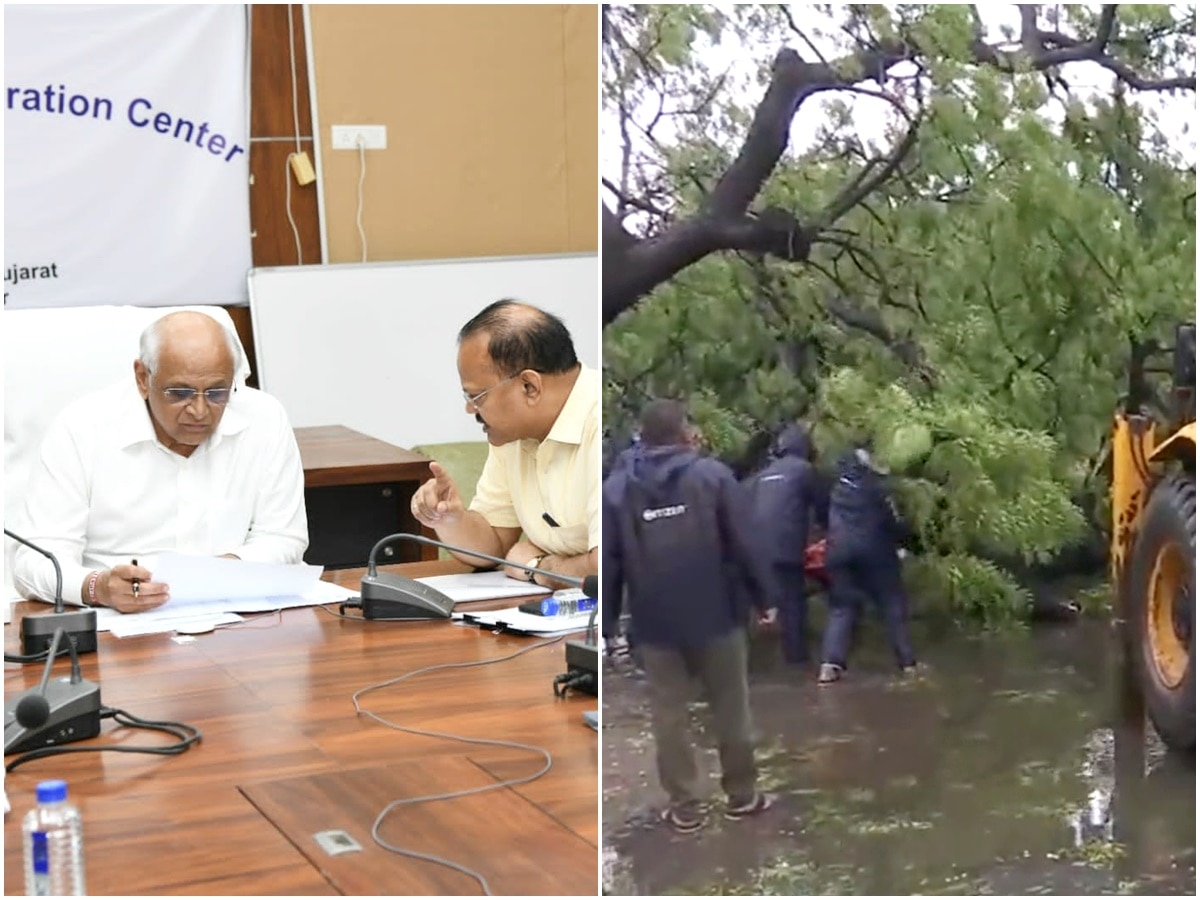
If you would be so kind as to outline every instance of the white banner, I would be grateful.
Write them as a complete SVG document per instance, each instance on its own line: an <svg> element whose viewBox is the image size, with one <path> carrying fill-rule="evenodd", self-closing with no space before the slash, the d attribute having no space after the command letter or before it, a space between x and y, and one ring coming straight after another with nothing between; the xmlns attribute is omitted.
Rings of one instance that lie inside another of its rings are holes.
<svg viewBox="0 0 1200 900"><path fill-rule="evenodd" d="M7 104L4 122L4 304L10 308L119 304L154 305L246 303L246 274L251 265L247 97L246 6L5 5L4 12L4 62Z"/></svg>

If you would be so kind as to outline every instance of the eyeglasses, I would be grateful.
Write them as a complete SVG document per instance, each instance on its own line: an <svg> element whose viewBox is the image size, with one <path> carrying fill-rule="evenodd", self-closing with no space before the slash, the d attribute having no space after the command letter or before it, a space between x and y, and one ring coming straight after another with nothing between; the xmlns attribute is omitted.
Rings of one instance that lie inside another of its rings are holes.
<svg viewBox="0 0 1200 900"><path fill-rule="evenodd" d="M163 393L172 405L182 405L192 402L199 394L203 395L208 404L219 406L224 406L229 400L234 391L230 388L213 388L202 391L187 387L174 387L163 389Z"/></svg>
<svg viewBox="0 0 1200 900"><path fill-rule="evenodd" d="M462 392L462 397L467 405L477 410L481 407L483 398L488 394L506 383L518 377L519 372L506 378L489 388L472 396L465 391Z"/></svg>
<svg viewBox="0 0 1200 900"><path fill-rule="evenodd" d="M236 387L230 388L212 388L202 391L188 387L170 387L161 390L171 405L184 405L193 401L199 394L203 394L207 403L216 406L224 406L229 400L232 394L236 391ZM153 371L147 368L146 371L148 380L153 375Z"/></svg>

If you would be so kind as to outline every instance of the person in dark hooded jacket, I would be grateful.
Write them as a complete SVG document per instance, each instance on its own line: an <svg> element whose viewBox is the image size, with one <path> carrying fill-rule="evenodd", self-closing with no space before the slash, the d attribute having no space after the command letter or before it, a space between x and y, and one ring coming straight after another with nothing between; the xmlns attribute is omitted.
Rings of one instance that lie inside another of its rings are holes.
<svg viewBox="0 0 1200 900"><path fill-rule="evenodd" d="M884 484L866 448L856 448L839 459L837 478L831 491L825 564L829 582L829 609L822 649L821 684L837 681L844 672L859 617L867 601L879 608L898 664L903 672L913 672L916 662L908 629L908 599L902 582L899 553L906 532L896 516Z"/></svg>
<svg viewBox="0 0 1200 900"><path fill-rule="evenodd" d="M606 594L602 608L602 634L605 640L606 652L612 655L619 653L622 649L632 657L640 671L640 655L635 651L636 641L632 620L627 620L625 624L624 635L621 634L621 616L624 611L624 591ZM604 490L608 491L609 481L632 469L634 461L642 452L641 434L635 431L627 447L617 454L604 478ZM620 643L623 636L624 646Z"/></svg>
<svg viewBox="0 0 1200 900"><path fill-rule="evenodd" d="M745 528L745 498L731 472L723 463L698 453L683 404L656 399L642 411L642 449L612 474L604 485L602 555L603 628L606 637L615 633L617 604L609 601L624 594L639 644L648 687L659 780L670 800L662 818L679 832L695 831L703 825L706 795L697 766L689 716L692 678L699 677L712 712L722 769L722 786L728 798L725 817L736 820L768 809L773 798L758 791L748 691L746 626L749 616L740 584L753 585L751 600L768 622L777 606L774 585Z"/></svg>
<svg viewBox="0 0 1200 900"><path fill-rule="evenodd" d="M772 450L773 460L760 472L746 481L750 499L753 531L765 557L782 599L779 611L781 642L785 661L792 665L805 665L809 659L806 579L804 570L805 552L808 545L811 519L823 528L827 528L830 486L815 466L815 453L807 426L792 423L779 435Z"/></svg>

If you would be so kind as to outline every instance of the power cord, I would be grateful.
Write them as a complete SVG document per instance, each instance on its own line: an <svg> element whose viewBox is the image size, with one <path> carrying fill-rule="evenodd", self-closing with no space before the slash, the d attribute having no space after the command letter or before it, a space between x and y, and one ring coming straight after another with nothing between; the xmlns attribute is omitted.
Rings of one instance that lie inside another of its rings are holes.
<svg viewBox="0 0 1200 900"><path fill-rule="evenodd" d="M292 7L289 3L287 7L289 39L289 52L291 79L294 130L296 146L296 155L301 152L298 116L298 94L293 15Z"/></svg>
<svg viewBox="0 0 1200 900"><path fill-rule="evenodd" d="M364 199L363 191L366 170L365 151L365 143L360 133L357 139L357 143L360 155L360 175L357 193L357 209L356 220L362 247L362 262L367 262L367 241L363 223Z"/></svg>
<svg viewBox="0 0 1200 900"><path fill-rule="evenodd" d="M537 649L552 645L563 640L566 635L527 646L506 656L463 663L446 663L427 666L357 691L353 696L356 712L373 719L386 727L420 736L447 739L475 745L495 746L530 751L541 755L545 764L534 774L478 787L457 791L397 800L388 804L376 819L372 827L372 837L378 845L392 853L440 865L471 877L479 883L485 895L492 896L491 887L484 876L466 866L441 857L395 846L384 840L379 833L382 823L391 811L402 806L467 796L510 787L531 782L541 777L551 769L553 762L551 754L543 748L517 742L482 738L475 738L441 732L435 732L394 723L362 707L359 702L361 697L370 692L394 685L424 673L446 669L471 668L507 661Z"/></svg>
<svg viewBox="0 0 1200 900"><path fill-rule="evenodd" d="M297 253L297 265L303 265L301 241L297 225L293 216L291 205L291 183L292 179L291 160L299 155L299 151L289 153L285 160L285 203L287 218L292 229L295 241Z"/></svg>
<svg viewBox="0 0 1200 900"><path fill-rule="evenodd" d="M5 766L5 772L11 772L25 763L44 757L76 753L116 752L141 753L160 755L179 755L201 740L201 732L196 728L181 722L144 720L118 708L102 707L99 713L100 719L111 718L120 725L131 727L165 732L179 739L177 743L161 747L135 746L99 746L77 747L55 746L39 748L20 755Z"/></svg>
<svg viewBox="0 0 1200 900"><path fill-rule="evenodd" d="M560 699L566 698L568 692L572 689L595 696L595 676L591 672L575 671L561 674L555 677L553 684L554 695Z"/></svg>

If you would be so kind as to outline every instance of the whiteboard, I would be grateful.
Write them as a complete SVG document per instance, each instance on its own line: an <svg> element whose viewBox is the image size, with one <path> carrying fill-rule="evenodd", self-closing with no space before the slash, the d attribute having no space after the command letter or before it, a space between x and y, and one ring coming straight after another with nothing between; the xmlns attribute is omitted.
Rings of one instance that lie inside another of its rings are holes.
<svg viewBox="0 0 1200 900"><path fill-rule="evenodd" d="M457 369L457 335L463 324L490 303L503 297L528 302L560 317L570 330L579 359L591 368L600 368L598 256L588 254L407 262L315 265L251 269L248 281L259 387L281 400L294 427L341 425L404 448L427 444L486 440L479 424L465 411Z"/></svg>

